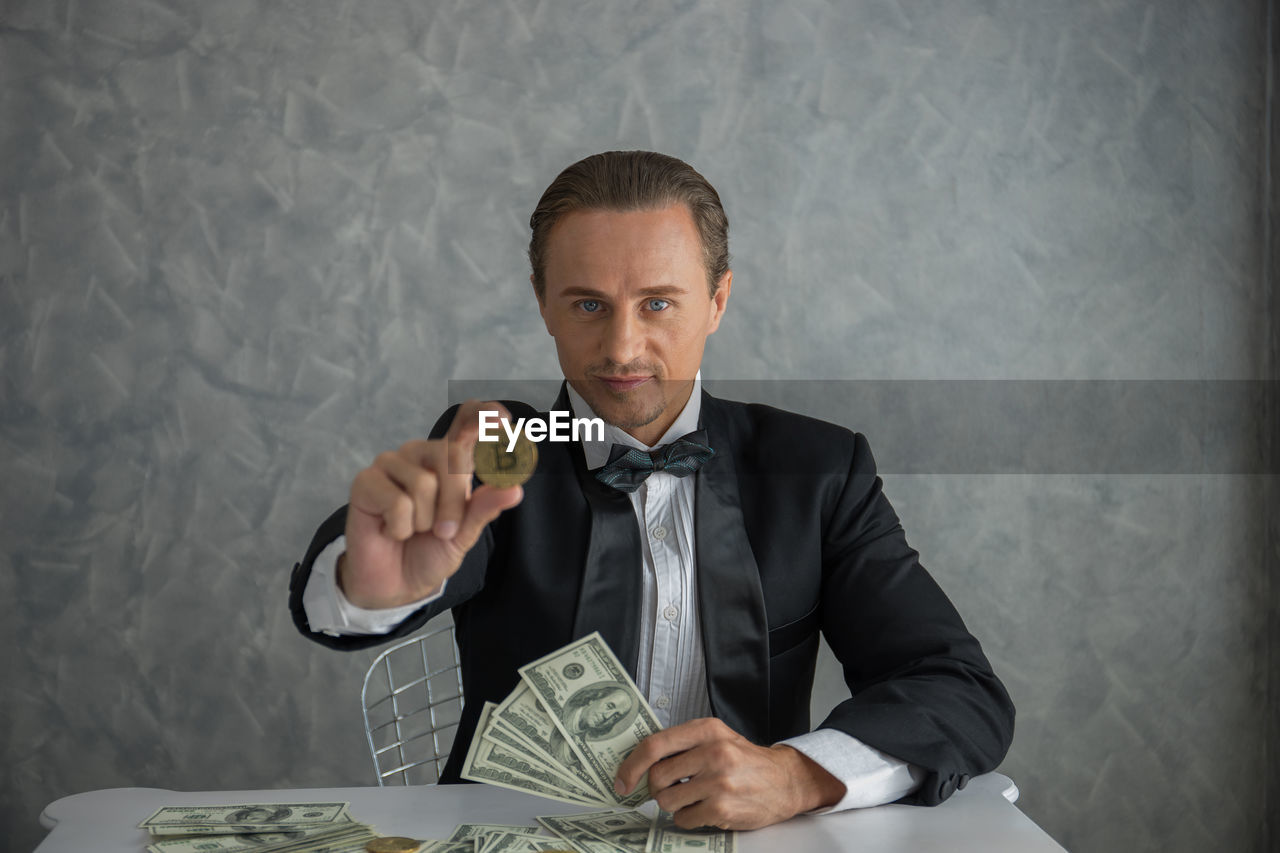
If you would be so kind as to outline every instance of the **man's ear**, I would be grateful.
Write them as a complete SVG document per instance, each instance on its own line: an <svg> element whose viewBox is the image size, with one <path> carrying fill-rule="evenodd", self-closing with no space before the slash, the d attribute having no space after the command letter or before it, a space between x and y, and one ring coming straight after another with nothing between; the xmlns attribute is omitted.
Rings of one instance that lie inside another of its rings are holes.
<svg viewBox="0 0 1280 853"><path fill-rule="evenodd" d="M715 292L711 298L713 305L713 312L709 324L707 335L714 333L717 329L726 309L732 285L733 272L729 270L724 273L719 282Z"/></svg>

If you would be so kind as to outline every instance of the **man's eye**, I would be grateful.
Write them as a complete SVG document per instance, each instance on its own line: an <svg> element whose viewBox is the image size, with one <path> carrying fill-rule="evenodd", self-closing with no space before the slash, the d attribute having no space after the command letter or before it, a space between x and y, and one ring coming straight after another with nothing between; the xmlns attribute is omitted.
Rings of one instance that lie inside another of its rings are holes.
<svg viewBox="0 0 1280 853"><path fill-rule="evenodd" d="M665 310L669 305L669 301L662 299L655 298L648 301L648 308L652 311L660 311Z"/></svg>
<svg viewBox="0 0 1280 853"><path fill-rule="evenodd" d="M584 300L578 303L581 310L587 313L594 313L598 311L600 307L600 303L595 300Z"/></svg>

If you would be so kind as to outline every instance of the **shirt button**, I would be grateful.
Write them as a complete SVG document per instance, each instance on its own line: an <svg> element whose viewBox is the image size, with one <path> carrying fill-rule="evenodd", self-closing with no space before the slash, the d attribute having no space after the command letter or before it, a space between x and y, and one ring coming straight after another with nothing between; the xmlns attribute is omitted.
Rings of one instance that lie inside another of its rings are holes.
<svg viewBox="0 0 1280 853"><path fill-rule="evenodd" d="M668 534L668 530L664 526L658 525L652 529L651 533L654 538L660 541L664 540Z"/></svg>
<svg viewBox="0 0 1280 853"><path fill-rule="evenodd" d="M663 695L658 698L655 704L660 709L666 709L670 704L670 699L667 695Z"/></svg>
<svg viewBox="0 0 1280 853"><path fill-rule="evenodd" d="M662 612L663 617L669 621L674 621L679 614L678 609L673 605L669 605Z"/></svg>

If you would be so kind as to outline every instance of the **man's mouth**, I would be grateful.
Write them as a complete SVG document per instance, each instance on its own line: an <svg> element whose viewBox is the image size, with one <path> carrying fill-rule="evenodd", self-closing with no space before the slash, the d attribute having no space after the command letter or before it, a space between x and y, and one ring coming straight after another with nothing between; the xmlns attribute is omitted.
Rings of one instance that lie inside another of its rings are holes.
<svg viewBox="0 0 1280 853"><path fill-rule="evenodd" d="M625 392L633 389L643 384L651 379L651 376L645 375L631 376L611 376L607 377L601 376L595 377L601 382L610 390L616 393Z"/></svg>

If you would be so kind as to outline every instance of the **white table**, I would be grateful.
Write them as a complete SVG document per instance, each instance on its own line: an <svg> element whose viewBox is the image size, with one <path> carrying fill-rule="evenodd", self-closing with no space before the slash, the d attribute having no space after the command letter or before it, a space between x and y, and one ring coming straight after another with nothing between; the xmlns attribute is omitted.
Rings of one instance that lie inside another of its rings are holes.
<svg viewBox="0 0 1280 853"><path fill-rule="evenodd" d="M446 786L376 787L248 791L180 792L150 788L105 789L67 796L49 804L39 818L50 831L36 853L142 853L148 836L135 826L161 806L253 802L349 801L352 818L372 824L380 833L421 838L445 838L459 822L533 824L535 816L591 810L485 785L450 785ZM841 851L902 851L912 853L977 851L1030 853L1064 850L1010 802L1017 790L1008 777L994 773L978 777L940 806L931 808L892 805L828 815L798 817L778 825L739 835L741 853L837 853Z"/></svg>

